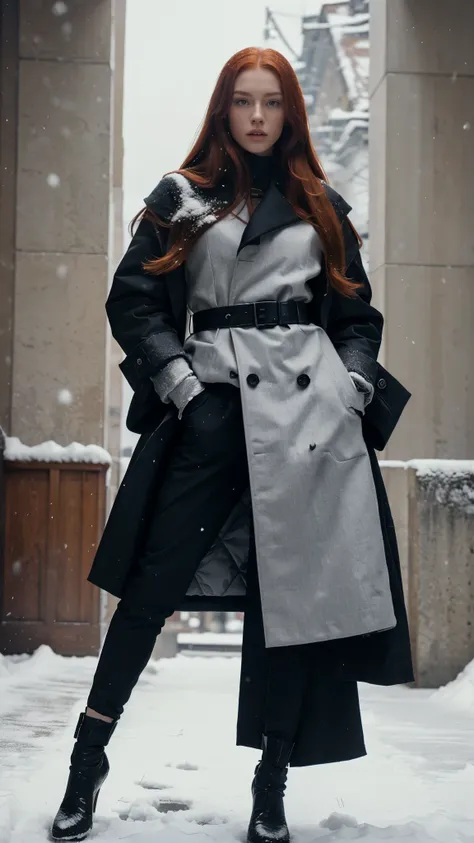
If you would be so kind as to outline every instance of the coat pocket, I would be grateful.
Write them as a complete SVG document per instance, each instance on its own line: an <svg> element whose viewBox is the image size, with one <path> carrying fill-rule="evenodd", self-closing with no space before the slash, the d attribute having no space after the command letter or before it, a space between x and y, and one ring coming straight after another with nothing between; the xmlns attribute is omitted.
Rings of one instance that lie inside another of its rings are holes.
<svg viewBox="0 0 474 843"><path fill-rule="evenodd" d="M326 451L338 463L349 461L368 454L364 440L362 428L362 417L364 413L364 394L358 391L332 343L324 331L320 328L318 349L320 365L316 394L315 416L316 420L315 441L322 451Z"/></svg>
<svg viewBox="0 0 474 843"><path fill-rule="evenodd" d="M350 410L354 411L359 417L363 417L365 410L365 402L364 393L358 390L337 351L327 334L323 333L322 350L325 358L334 376L334 383L345 406Z"/></svg>

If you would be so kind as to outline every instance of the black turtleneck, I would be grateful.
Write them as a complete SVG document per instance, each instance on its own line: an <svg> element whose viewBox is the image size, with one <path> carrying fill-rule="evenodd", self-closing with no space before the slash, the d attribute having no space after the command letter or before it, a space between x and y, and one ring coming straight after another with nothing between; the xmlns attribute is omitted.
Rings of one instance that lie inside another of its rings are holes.
<svg viewBox="0 0 474 843"><path fill-rule="evenodd" d="M265 192L276 172L276 163L273 155L265 156L258 155L244 150L245 158L249 168L252 179L252 187Z"/></svg>

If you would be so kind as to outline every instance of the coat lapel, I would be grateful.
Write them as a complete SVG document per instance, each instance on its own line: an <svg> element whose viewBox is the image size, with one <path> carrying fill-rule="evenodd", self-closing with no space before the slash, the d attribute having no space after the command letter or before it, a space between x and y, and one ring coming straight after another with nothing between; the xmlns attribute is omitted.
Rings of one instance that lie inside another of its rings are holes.
<svg viewBox="0 0 474 843"><path fill-rule="evenodd" d="M256 208L244 230L237 254L247 245L258 243L262 236L301 221L292 206L278 188L276 181L272 182Z"/></svg>
<svg viewBox="0 0 474 843"><path fill-rule="evenodd" d="M258 243L263 236L302 221L279 188L278 181L274 178L244 229L237 253L247 246ZM162 217L169 220L180 206L182 200L174 179L165 177L145 200L146 204ZM185 280L184 267L182 266L167 275L166 279L174 317L177 323L180 338L184 339L186 303L185 298ZM210 206L230 203L231 198L228 185L221 185L211 191L201 191L195 187L196 194L202 196ZM333 188L323 183L327 194L340 221L342 225L351 207ZM358 249L356 240L351 230L344 226L343 230L346 243L346 267ZM329 294L323 299L321 315L323 327L327 321L330 298Z"/></svg>

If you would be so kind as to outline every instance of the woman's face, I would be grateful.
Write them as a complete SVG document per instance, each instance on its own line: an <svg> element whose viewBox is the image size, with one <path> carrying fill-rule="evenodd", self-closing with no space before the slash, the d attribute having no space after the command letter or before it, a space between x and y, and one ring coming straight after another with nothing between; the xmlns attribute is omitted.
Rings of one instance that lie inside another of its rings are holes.
<svg viewBox="0 0 474 843"><path fill-rule="evenodd" d="M231 134L236 142L247 151L261 155L270 155L274 145L282 133L284 122L284 109L282 92L278 77L272 71L261 68L242 71L236 78L231 106L229 112L229 122ZM251 134L257 132L261 134Z"/></svg>

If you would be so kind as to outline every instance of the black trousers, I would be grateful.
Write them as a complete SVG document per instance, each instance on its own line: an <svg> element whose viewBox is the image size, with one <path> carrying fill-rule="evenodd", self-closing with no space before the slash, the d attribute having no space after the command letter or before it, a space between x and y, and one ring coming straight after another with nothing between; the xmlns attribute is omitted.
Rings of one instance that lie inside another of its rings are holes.
<svg viewBox="0 0 474 843"><path fill-rule="evenodd" d="M114 719L119 718L152 652L157 636L185 593L194 573L232 508L248 485L248 469L239 389L229 385L208 385L211 395L209 409L220 422L215 428L206 428L206 418L199 418L199 396L194 421L191 413L183 418L179 438L175 444L157 498L144 552L135 567L129 583L112 619L103 646L88 702L90 708ZM263 729L266 734L273 734L293 740L304 701L309 669L306 646L267 649L267 688ZM252 539L249 562L256 577L255 547ZM163 591L166 595L166 605L160 605L156 598Z"/></svg>

